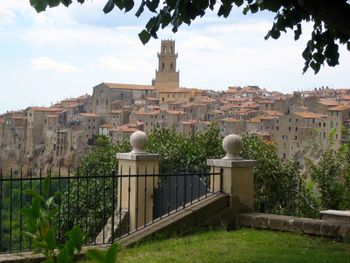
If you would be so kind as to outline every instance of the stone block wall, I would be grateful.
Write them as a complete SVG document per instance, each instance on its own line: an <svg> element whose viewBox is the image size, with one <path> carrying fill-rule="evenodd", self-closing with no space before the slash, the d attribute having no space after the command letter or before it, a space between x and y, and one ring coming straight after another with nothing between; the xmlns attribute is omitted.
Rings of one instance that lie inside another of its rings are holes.
<svg viewBox="0 0 350 263"><path fill-rule="evenodd" d="M245 227L270 230L292 232L296 232L325 237L334 238L340 238L346 240L350 240L350 223L345 222L314 219L270 214L256 213L241 213L237 214L236 221L237 226L241 227Z"/></svg>

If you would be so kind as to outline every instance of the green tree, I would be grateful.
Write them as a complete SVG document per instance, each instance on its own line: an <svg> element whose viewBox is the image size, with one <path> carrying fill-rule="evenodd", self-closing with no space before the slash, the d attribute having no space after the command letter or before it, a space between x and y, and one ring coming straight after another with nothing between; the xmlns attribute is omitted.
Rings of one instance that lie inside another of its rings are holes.
<svg viewBox="0 0 350 263"><path fill-rule="evenodd" d="M125 152L130 151L130 146L126 142L116 145L112 145L107 138L103 136L96 137L96 144L94 148L80 163L80 168L75 175L83 178L71 180L69 187L66 184L66 190L63 194L57 224L62 233L72 228L73 225L80 226L85 232L85 241L89 242L93 241L113 212L112 203L112 198L117 195L117 180L115 180L113 185L112 173L116 172L117 166L117 161L115 156L117 152Z"/></svg>
<svg viewBox="0 0 350 263"><path fill-rule="evenodd" d="M255 209L262 212L287 214L294 215L299 214L299 193L303 191L301 181L299 177L299 172L295 163L291 162L284 162L278 157L275 145L269 141L265 141L257 137L251 136L243 136L243 147L241 157L248 159L252 159L257 161L254 171L255 203Z"/></svg>
<svg viewBox="0 0 350 263"><path fill-rule="evenodd" d="M343 146L339 151L335 151L329 148L322 155L320 159L311 165L311 178L316 184L316 190L320 195L321 208L326 209L350 209L350 170L348 156L349 152L348 147Z"/></svg>
<svg viewBox="0 0 350 263"><path fill-rule="evenodd" d="M160 172L174 172L179 169L206 169L206 160L212 158L220 158L223 154L222 145L221 147L222 141L219 128L217 124L211 124L202 132L196 133L192 138L188 138L169 129L157 129L153 132L149 134L149 141L146 148L147 152L160 153Z"/></svg>
<svg viewBox="0 0 350 263"><path fill-rule="evenodd" d="M302 28L303 22L309 22L313 24L313 31L305 49L302 55L305 60L304 73L310 66L316 74L325 62L330 66L334 66L339 64L339 59L338 44L344 44L350 50L350 5L348 0L324 0L320 1L314 0L226 0L222 1L212 0L198 0L194 1L178 0L166 0L161 2L158 0L144 0L138 1L139 5L135 7L135 0L108 0L103 10L106 13L111 12L115 6L126 12L136 10L135 15L138 17L147 9L155 15L149 20L144 29L139 35L142 42L147 43L151 37L157 38L157 33L160 28L164 28L168 26L172 27L173 32L177 32L178 28L184 23L189 25L196 19L205 15L208 10L213 11L216 4L218 7L217 16L227 18L235 6L238 7L245 6L243 10L243 14L268 11L276 14L274 18L274 22L271 29L267 34L265 38L279 39L281 32L285 32L289 29L294 31L294 37L297 41L302 34ZM73 1L71 0L30 0L31 5L39 12L43 11L48 7L55 7L61 3L68 7ZM76 0L80 3L84 3L86 0Z"/></svg>

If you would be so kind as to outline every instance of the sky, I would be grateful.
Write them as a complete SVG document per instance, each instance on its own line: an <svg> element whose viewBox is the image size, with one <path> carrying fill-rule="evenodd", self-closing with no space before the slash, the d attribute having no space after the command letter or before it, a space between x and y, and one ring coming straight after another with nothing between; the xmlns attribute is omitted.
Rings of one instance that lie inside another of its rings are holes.
<svg viewBox="0 0 350 263"><path fill-rule="evenodd" d="M350 53L344 47L340 48L340 65L334 68L323 67L317 76L310 69L306 74L302 74L304 63L301 54L311 33L311 25L307 24L303 25L303 35L299 41L294 41L292 32L282 35L279 40L264 40L265 35L272 25L273 14L265 13L244 16L240 9L234 8L228 19L220 18L214 13L210 12L190 26L183 25L175 35L169 28L159 32L159 40L152 39L144 46L138 38L138 34L144 27L150 16L147 12L138 19L134 14L136 10L126 14L116 8L106 16L102 10L106 0L91 0L82 5L75 2L68 8L62 6L50 9L39 14L31 7L28 0L0 0L0 114L10 110L17 110L32 106L48 106L63 99L92 93L92 88L102 82L150 84L157 66L157 53L160 49L160 39L172 39L176 41L176 50L178 54L178 68L180 72L180 85L184 87L218 90L225 90L230 86L258 85L263 88L289 93L298 90L308 90L325 85L334 88L350 88Z"/></svg>

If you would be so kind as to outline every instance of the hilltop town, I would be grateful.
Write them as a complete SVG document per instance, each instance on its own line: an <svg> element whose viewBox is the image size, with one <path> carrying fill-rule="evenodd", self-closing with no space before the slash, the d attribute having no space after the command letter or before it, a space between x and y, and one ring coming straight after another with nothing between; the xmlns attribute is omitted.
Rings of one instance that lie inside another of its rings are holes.
<svg viewBox="0 0 350 263"><path fill-rule="evenodd" d="M165 127L190 137L203 130L213 122L217 123L223 136L233 133L238 134L252 134L269 140L275 143L280 157L285 159L300 158L310 146L311 141L324 146L329 142L329 134L332 134L332 147L336 147L349 140L349 131L343 128L350 128L350 90L322 87L309 91L295 92L290 95L259 88L258 86L230 87L225 91L202 90L180 86L180 74L176 65L178 55L175 50L175 41L164 39L161 43L161 50L158 54L158 68L150 85L145 85L110 83L101 83L93 88L93 94L63 100L50 107L29 107L24 110L8 112L0 116L0 169L4 173L21 168L26 176L32 171L37 174L40 169L58 168L65 169L78 167L80 161L93 145L97 135L105 135L114 143L120 142L137 130L149 132L158 127Z"/></svg>

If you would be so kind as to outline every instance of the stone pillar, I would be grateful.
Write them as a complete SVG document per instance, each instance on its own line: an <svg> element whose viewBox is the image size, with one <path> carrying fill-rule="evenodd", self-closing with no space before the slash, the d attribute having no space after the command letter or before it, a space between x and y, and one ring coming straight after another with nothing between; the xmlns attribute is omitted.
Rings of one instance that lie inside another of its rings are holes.
<svg viewBox="0 0 350 263"><path fill-rule="evenodd" d="M130 232L139 228L152 221L153 217L153 191L158 184L159 164L159 154L152 154L144 151L144 147L148 140L146 133L139 131L135 131L130 138L130 143L133 149L130 153L117 153L117 158L119 163L118 174L122 176L118 180L118 204L121 208L129 211L129 222Z"/></svg>
<svg viewBox="0 0 350 263"><path fill-rule="evenodd" d="M238 156L242 148L242 139L237 135L232 134L225 137L223 141L223 148L227 155L221 159L211 159L207 160L207 164L211 166L213 171L216 172L223 168L222 182L220 182L220 178L216 176L215 183L212 183L211 187L216 186L212 190L216 192L222 187L222 192L230 195L230 206L236 210L245 211L254 210L254 187L253 168L256 162L253 160L245 160Z"/></svg>

